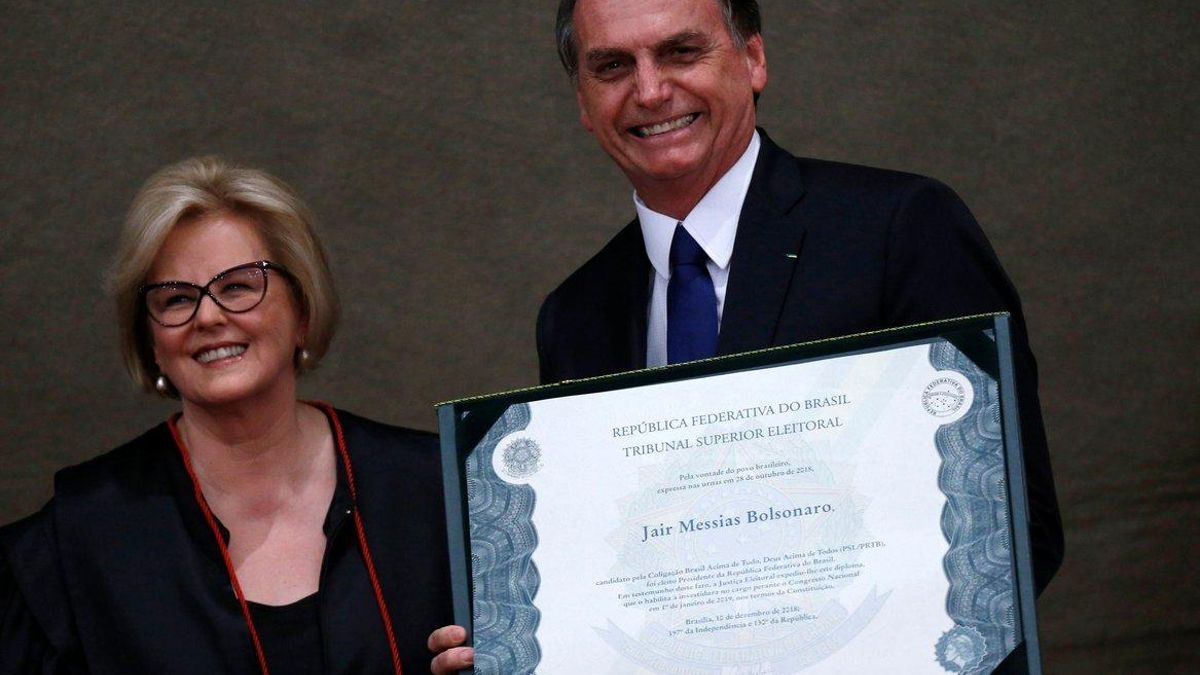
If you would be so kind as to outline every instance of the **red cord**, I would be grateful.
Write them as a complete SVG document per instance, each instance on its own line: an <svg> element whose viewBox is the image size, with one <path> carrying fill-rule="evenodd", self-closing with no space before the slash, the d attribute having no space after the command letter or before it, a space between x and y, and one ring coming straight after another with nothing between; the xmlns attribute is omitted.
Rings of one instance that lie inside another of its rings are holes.
<svg viewBox="0 0 1200 675"><path fill-rule="evenodd" d="M233 588L251 637L256 656L263 675L269 675L268 666L258 633L254 625L249 608L235 571L230 554L218 527L216 520L203 496L199 482L192 466L188 452L177 429L176 422L182 415L178 413L167 420L169 428L182 457L185 468L192 482L196 500L217 542Z"/></svg>
<svg viewBox="0 0 1200 675"><path fill-rule="evenodd" d="M366 541L365 532L359 511L356 506L353 511L354 522L360 548L384 626L392 659L393 668L396 675L403 675L398 649L390 616L369 548ZM336 433L337 448L343 461L352 500L357 503L356 487L341 424L335 410L330 404L323 402L313 402L313 404L323 410L331 421Z"/></svg>
<svg viewBox="0 0 1200 675"><path fill-rule="evenodd" d="M350 460L341 424L335 410L329 403L319 402L309 402L324 412L334 427L336 439L336 447L345 470L351 498L354 503L353 518L359 546L385 630L395 674L402 675L402 668L391 619L365 535L365 531L357 505L357 493ZM255 627L228 550L211 510L203 496L201 488L190 461L189 454L179 434L176 423L182 415L178 413L168 419L168 425L182 457L185 468L192 482L196 500L219 546L230 579L251 636L256 655L263 675L269 675L268 667L259 636Z"/></svg>

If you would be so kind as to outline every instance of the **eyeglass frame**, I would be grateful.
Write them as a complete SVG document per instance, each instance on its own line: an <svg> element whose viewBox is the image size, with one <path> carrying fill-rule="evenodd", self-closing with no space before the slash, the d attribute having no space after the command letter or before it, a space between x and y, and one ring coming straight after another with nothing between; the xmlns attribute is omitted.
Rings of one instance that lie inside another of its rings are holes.
<svg viewBox="0 0 1200 675"><path fill-rule="evenodd" d="M281 273L284 278L291 278L290 272L283 266L268 260L260 260L233 266L215 275L202 286L188 281L176 280L141 285L138 290L142 308L151 319L165 328L176 328L186 325L194 319L205 296L211 298L217 307L228 313L240 314L252 311L260 305L267 295L270 275L267 270L275 270ZM229 273L253 267L263 271L263 291L257 302L251 306L240 310L228 309L210 290L212 284ZM175 287L181 286L199 290L199 295L188 318L180 323L171 324L165 323L150 311L147 299L148 293L158 288Z"/></svg>

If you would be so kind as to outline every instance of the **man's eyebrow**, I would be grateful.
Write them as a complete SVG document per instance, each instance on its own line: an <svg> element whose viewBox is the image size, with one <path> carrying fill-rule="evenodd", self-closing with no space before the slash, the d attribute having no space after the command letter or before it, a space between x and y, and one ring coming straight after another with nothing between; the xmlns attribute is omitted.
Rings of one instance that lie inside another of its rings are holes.
<svg viewBox="0 0 1200 675"><path fill-rule="evenodd" d="M602 47L589 50L585 55L585 60L589 62L598 61L603 61L612 59L628 57L630 53L626 50L614 47Z"/></svg>
<svg viewBox="0 0 1200 675"><path fill-rule="evenodd" d="M682 31L671 36L658 43L656 46L657 51L667 50L685 44L699 42L710 43L710 37L705 33L697 31Z"/></svg>
<svg viewBox="0 0 1200 675"><path fill-rule="evenodd" d="M708 34L700 31L686 30L670 36L661 41L653 47L656 52L666 51L678 46L697 42L707 43L712 42ZM600 61L622 58L626 58L631 55L629 50L617 47L599 47L587 51L584 57L587 62Z"/></svg>

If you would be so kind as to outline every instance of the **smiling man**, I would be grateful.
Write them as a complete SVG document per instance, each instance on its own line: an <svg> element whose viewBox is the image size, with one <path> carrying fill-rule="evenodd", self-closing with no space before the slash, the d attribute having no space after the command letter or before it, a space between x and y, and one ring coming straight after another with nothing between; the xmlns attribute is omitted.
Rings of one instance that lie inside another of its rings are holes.
<svg viewBox="0 0 1200 675"><path fill-rule="evenodd" d="M633 184L643 205L682 221L709 190L723 177L745 152L755 131L754 96L766 85L767 73L761 35L730 31L717 2L656 2L581 2L575 9L575 23L560 22L569 35L564 36L564 61L576 83L583 126L591 131Z"/></svg>
<svg viewBox="0 0 1200 675"><path fill-rule="evenodd" d="M1037 393L1036 365L1027 343L1019 299L987 240L967 208L950 189L934 180L910 174L795 157L772 142L756 124L756 100L767 84L767 59L755 0L561 0L556 31L560 58L574 84L582 123L632 183L635 219L546 298L538 318L537 337L542 382L556 382L964 315L998 311L1012 312L1036 583L1040 593L1061 563L1063 539ZM469 647L442 652L433 663L435 672L446 672L471 660ZM430 646L439 652L462 642L461 628L446 628L431 637Z"/></svg>
<svg viewBox="0 0 1200 675"><path fill-rule="evenodd" d="M1019 298L981 229L960 199L944 184L916 175L792 156L755 127L757 99L767 84L767 60L755 0L561 0L557 22L558 53L575 86L581 122L632 183L636 218L547 297L537 321L538 348L542 382L560 381L983 312L1012 312L1037 589L1043 589L1062 561L1063 539L1037 392L1036 364L1028 345Z"/></svg>
<svg viewBox="0 0 1200 675"><path fill-rule="evenodd" d="M772 142L755 124L757 99L767 84L767 64L757 3L752 0L561 0L557 21L558 53L575 86L582 124L631 181L636 218L546 298L538 319L537 334L542 381L553 382L982 312L1009 311L1014 316L1023 436L1027 457L1038 589L1043 588L1061 562L1062 535L1038 399L1036 367L1026 339L1020 301L988 241L965 205L942 183L916 175L795 157Z"/></svg>

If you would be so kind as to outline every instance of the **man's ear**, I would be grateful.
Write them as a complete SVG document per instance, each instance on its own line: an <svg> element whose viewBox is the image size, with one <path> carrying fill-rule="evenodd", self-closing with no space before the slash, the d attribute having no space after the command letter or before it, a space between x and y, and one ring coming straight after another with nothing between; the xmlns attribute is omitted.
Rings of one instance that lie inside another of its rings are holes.
<svg viewBox="0 0 1200 675"><path fill-rule="evenodd" d="M746 41L745 53L753 92L757 94L762 92L767 82L767 66L764 46L761 34L757 34Z"/></svg>
<svg viewBox="0 0 1200 675"><path fill-rule="evenodd" d="M584 104L583 97L578 84L576 86L576 92L577 102L580 112L580 121L583 127L590 132L594 131L589 115Z"/></svg>

